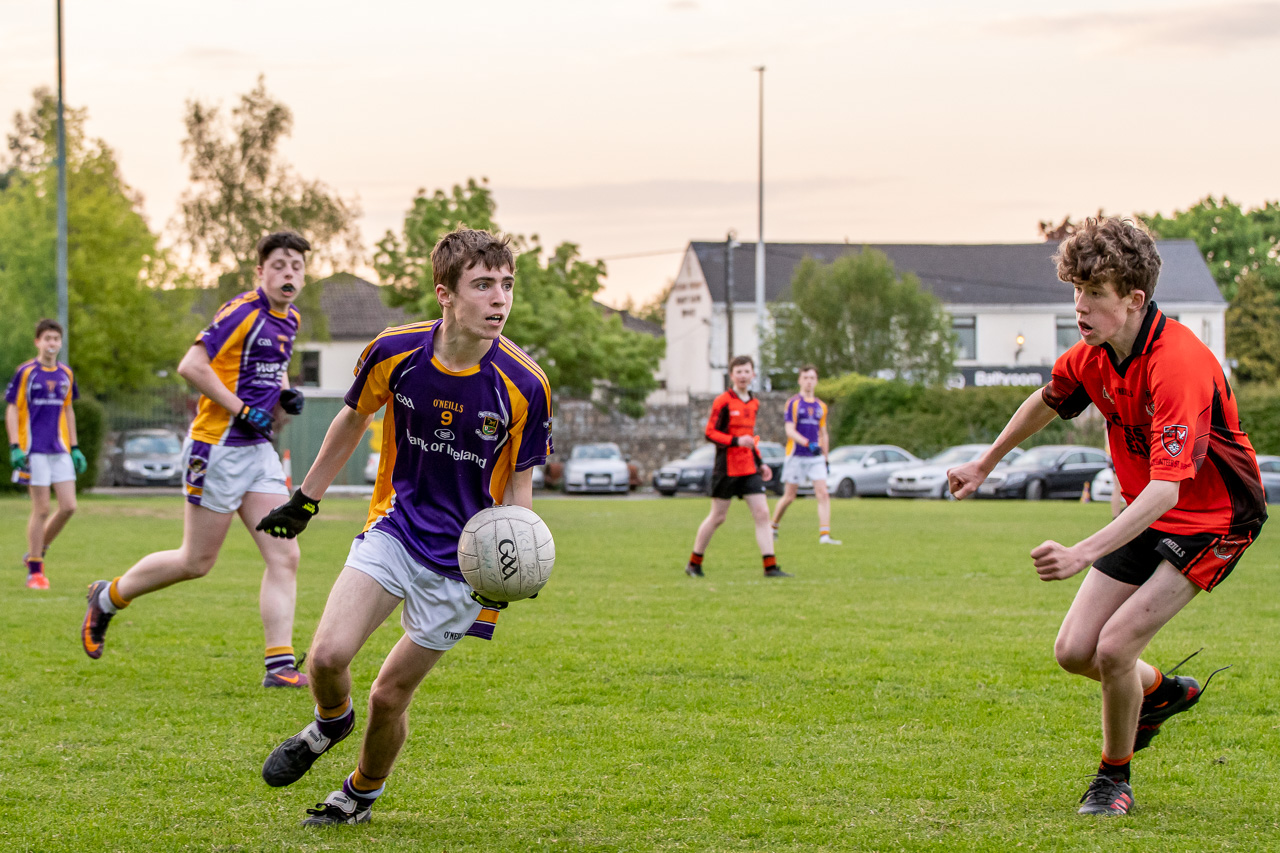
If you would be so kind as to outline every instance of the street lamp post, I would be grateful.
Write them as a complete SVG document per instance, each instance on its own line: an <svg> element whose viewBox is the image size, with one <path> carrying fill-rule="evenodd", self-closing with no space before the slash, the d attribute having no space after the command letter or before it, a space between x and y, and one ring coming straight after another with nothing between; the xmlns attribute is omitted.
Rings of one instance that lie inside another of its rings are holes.
<svg viewBox="0 0 1280 853"><path fill-rule="evenodd" d="M64 113L64 78L62 0L56 0L58 86L57 109L57 220L56 275L58 321L63 329L63 345L62 356L65 361L69 361L69 350L68 247L67 181L66 168L66 143Z"/></svg>
<svg viewBox="0 0 1280 853"><path fill-rule="evenodd" d="M764 112L764 65L754 69L759 75L758 146L758 235L755 257L755 281L756 335L755 360L757 366L759 387L764 390L769 387L766 368L763 359L763 338L765 330L765 258L763 204L764 169L763 162L764 132L763 116Z"/></svg>

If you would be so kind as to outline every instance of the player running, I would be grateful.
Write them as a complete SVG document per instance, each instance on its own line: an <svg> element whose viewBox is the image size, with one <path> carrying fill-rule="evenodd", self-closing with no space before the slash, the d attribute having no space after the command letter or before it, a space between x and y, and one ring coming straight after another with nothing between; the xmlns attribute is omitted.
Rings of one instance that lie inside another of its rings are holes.
<svg viewBox="0 0 1280 853"><path fill-rule="evenodd" d="M43 319L35 327L36 358L19 365L7 388L5 424L10 441L10 461L14 483L27 483L33 507L27 527L28 552L22 557L27 573L27 588L43 590L50 589L44 569L44 554L76 510L75 477L86 470L87 461L78 446L75 416L72 403L79 395L73 372L57 360L63 341L63 328L55 320ZM50 516L50 489L57 498L58 510Z"/></svg>
<svg viewBox="0 0 1280 853"><path fill-rule="evenodd" d="M819 376L816 366L808 364L801 367L798 377L800 393L789 398L785 405L784 426L787 438L786 456L781 475L785 493L776 504L772 518L773 537L777 537L783 515L797 496L799 485L806 482L812 483L817 504L820 544L839 545L843 543L830 537L830 497L827 489L829 438L826 422L828 407L814 395Z"/></svg>
<svg viewBox="0 0 1280 853"><path fill-rule="evenodd" d="M201 578L212 569L236 513L254 538L266 565L260 592L260 610L266 642L264 687L306 687L307 677L297 670L292 641L299 550L296 542L278 540L255 530L255 525L288 490L281 463L270 441L277 404L285 413L300 414L304 401L301 391L288 387L287 371L301 316L292 304L305 285L305 255L311 244L295 232L270 233L257 244L259 287L224 304L178 365L178 373L201 392L198 410L184 445L185 489L184 533L180 549L149 554L118 578L91 583L81 635L85 651L94 660L102 656L106 630L113 615L133 600L176 583Z"/></svg>
<svg viewBox="0 0 1280 853"><path fill-rule="evenodd" d="M349 735L355 726L349 665L369 637L403 600L403 636L384 661L369 694L369 720L355 770L304 819L303 826L367 823L406 738L409 705L419 684L447 650L467 635L491 640L501 605L474 600L457 567L457 545L463 526L477 511L500 502L532 508L532 471L552 452L550 394L547 377L529 355L500 334L513 304L514 258L507 241L482 230L458 230L443 237L430 254L441 319L388 329L370 343L356 365L356 377L311 469L289 502L267 514L258 529L291 538L303 531L330 484L362 439L374 415L385 408L379 469L366 525L354 542L331 592L311 647L311 689L316 701L315 719L267 757L262 773L269 786L286 786L302 778L318 757Z"/></svg>
<svg viewBox="0 0 1280 853"><path fill-rule="evenodd" d="M1239 422L1235 397L1215 356L1189 329L1164 315L1152 300L1161 262L1152 238L1128 221L1092 219L1060 245L1056 258L1059 278L1074 285L1077 322L1083 339L1057 359L1050 384L1032 394L1016 412L993 446L977 460L948 471L951 491L958 499L970 496L1006 453L1059 416L1073 419L1091 403L1105 416L1118 487L1129 506L1101 530L1070 547L1048 540L1030 552L1041 580L1063 580L1091 566L1059 631L1053 651L1063 669L1101 682L1103 739L1101 766L1081 801L1080 814L1123 815L1134 806L1129 763L1134 752L1148 746L1166 719L1197 704L1203 688L1192 678L1164 673L1138 658L1157 632L1202 590L1209 591L1226 578L1266 521L1264 493L1255 454Z"/></svg>
<svg viewBox="0 0 1280 853"><path fill-rule="evenodd" d="M684 571L691 577L704 577L703 560L705 551L714 533L726 518L732 497L739 497L746 502L754 520L756 541L761 552L765 577L792 577L777 565L764 483L772 479L772 470L762 461L757 448L758 437L753 434L760 401L748 390L755 377L754 362L750 356L739 355L730 362L730 379L733 387L713 400L705 432L706 438L718 446L712 474L711 511L697 529L693 550Z"/></svg>

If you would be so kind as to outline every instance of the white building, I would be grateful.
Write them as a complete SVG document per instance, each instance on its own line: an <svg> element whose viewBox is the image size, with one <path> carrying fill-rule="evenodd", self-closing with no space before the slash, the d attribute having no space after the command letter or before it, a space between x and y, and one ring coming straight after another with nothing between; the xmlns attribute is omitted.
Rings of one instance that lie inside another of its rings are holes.
<svg viewBox="0 0 1280 853"><path fill-rule="evenodd" d="M869 246L886 254L900 272L913 272L951 314L961 353L955 364L967 383L1033 385L1046 381L1053 361L1079 338L1074 315L1071 287L1058 280L1052 259L1057 242L1029 244L947 245L886 244ZM732 354L754 353L758 339L754 301L754 244L743 244L734 249L732 292L726 278L726 244L722 242L691 242L687 248L666 305L664 383L668 399L678 399L690 393L716 393L724 389L730 351L727 296L732 296ZM1158 242L1163 264L1154 299L1167 315L1182 322L1203 340L1225 366L1225 312L1227 305L1193 240L1169 240ZM766 243L766 302L784 301L796 266L806 256L825 263L863 248L859 245Z"/></svg>

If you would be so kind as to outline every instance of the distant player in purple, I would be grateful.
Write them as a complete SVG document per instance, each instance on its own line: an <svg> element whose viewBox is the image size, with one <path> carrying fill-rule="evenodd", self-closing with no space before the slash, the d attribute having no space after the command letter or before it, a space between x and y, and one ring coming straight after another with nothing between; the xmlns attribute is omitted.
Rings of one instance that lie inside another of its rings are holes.
<svg viewBox="0 0 1280 853"><path fill-rule="evenodd" d="M781 520L789 505L796 499L799 486L807 482L812 483L817 504L820 544L841 545L841 541L830 538L830 499L827 487L829 440L826 422L827 405L815 396L818 375L816 365L804 365L799 372L800 393L791 397L785 404L784 425L787 438L786 455L781 477L784 484L784 494L777 503L772 518L773 534L777 537Z"/></svg>
<svg viewBox="0 0 1280 853"><path fill-rule="evenodd" d="M491 639L501 606L475 597L459 573L456 554L459 536L466 521L479 510L499 503L532 508L532 472L552 451L550 393L547 377L529 355L500 334L513 304L514 258L506 240L483 231L459 230L442 237L430 257L442 319L388 329L370 343L356 366L356 378L308 474L290 501L269 513L258 527L277 536L295 537L318 510L319 502L379 411L385 411L379 469L367 523L355 540L332 590L311 649L315 719L269 754L262 778L271 786L290 785L304 775L319 756L350 734L355 724L349 665L373 631L403 602L403 636L385 660L370 692L368 724L355 771L302 822L306 825L366 823L406 737L408 709L418 685L446 651L466 635Z"/></svg>
<svg viewBox="0 0 1280 853"><path fill-rule="evenodd" d="M260 613L265 631L265 687L306 687L308 678L297 670L292 641L299 550L296 542L282 541L255 530L258 521L288 492L282 465L270 441L277 407L285 413L300 414L304 402L301 392L288 386L288 366L301 317L292 304L305 285L305 254L311 245L297 233L286 231L267 235L257 244L259 287L223 305L180 362L177 372L201 392L198 410L184 445L185 493L184 537L180 549L149 554L114 581L98 581L90 586L89 604L81 630L83 648L92 659L100 658L110 617L134 599L179 582L201 578L211 570L237 512L255 541L267 565L260 590Z"/></svg>
<svg viewBox="0 0 1280 853"><path fill-rule="evenodd" d="M35 327L36 358L19 365L7 388L5 423L10 442L10 460L14 482L28 484L33 508L27 527L28 551L23 558L27 573L27 588L49 589L43 559L46 551L76 509L75 477L86 469L87 462L77 443L76 421L71 402L79 396L72 370L56 360L64 342L61 324L44 318ZM50 517L50 489L57 497L58 510Z"/></svg>

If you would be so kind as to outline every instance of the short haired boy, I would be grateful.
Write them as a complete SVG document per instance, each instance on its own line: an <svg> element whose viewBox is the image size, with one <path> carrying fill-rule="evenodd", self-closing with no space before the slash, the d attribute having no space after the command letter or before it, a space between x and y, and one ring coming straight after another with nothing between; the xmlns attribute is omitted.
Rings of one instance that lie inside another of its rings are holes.
<svg viewBox="0 0 1280 853"><path fill-rule="evenodd" d="M754 362L750 356L740 355L730 361L730 380L733 386L713 401L705 432L706 438L717 446L711 484L711 511L697 529L693 550L684 571L691 577L704 577L703 558L712 536L726 518L731 499L737 496L745 501L753 517L756 540L762 556L764 575L768 577L792 577L777 565L764 483L772 479L772 470L763 461L757 449L758 437L754 434L759 401L749 389L755 377Z"/></svg>
<svg viewBox="0 0 1280 853"><path fill-rule="evenodd" d="M1128 506L1100 531L1069 547L1049 539L1030 552L1041 580L1063 580L1089 568L1056 638L1055 657L1064 670L1101 682L1103 737L1101 765L1081 801L1080 814L1125 815L1134 805L1129 763L1134 752L1148 746L1168 718L1197 704L1203 689L1193 678L1162 673L1139 657L1160 629L1202 590L1210 591L1230 573L1267 520L1264 493L1255 454L1241 426L1234 395L1215 356L1190 330L1164 315L1152 300L1161 261L1152 238L1133 224L1115 219L1091 220L1060 245L1056 258L1059 278L1074 286L1076 315L1082 339L1056 361L1050 384L1032 394L1019 408L992 447L976 460L948 471L951 492L959 499L971 495L1006 453L1059 416L1072 419L1092 403L1105 418L1117 483Z"/></svg>
<svg viewBox="0 0 1280 853"><path fill-rule="evenodd" d="M319 756L349 735L355 726L349 665L371 634L403 602L403 635L383 662L370 693L368 723L355 770L304 819L303 826L367 823L407 736L408 709L418 686L443 655L465 635L492 639L500 606L474 597L458 570L457 545L463 526L476 512L500 502L531 508L533 467L544 463L552 449L550 395L547 377L529 355L500 334L514 302L514 258L506 240L480 230L457 230L440 239L431 256L435 292L443 319L387 329L370 343L356 365L356 377L312 467L290 501L269 513L258 527L276 536L293 537L303 531L332 481L362 439L375 413L386 410L379 469L366 525L355 540L331 592L311 647L311 689L316 701L315 719L282 743L266 759L261 775L270 786L286 786L302 778Z"/></svg>
<svg viewBox="0 0 1280 853"><path fill-rule="evenodd" d="M7 387L5 423L10 442L10 460L14 482L28 484L32 507L27 529L28 550L23 559L27 574L26 587L43 590L50 588L44 569L44 555L76 509L75 477L86 470L87 460L79 448L73 402L79 395L73 372L57 360L63 341L63 328L55 320L43 319L36 325L34 341L38 356L19 365ZM50 489L57 498L58 510L50 516Z"/></svg>
<svg viewBox="0 0 1280 853"><path fill-rule="evenodd" d="M96 660L103 654L106 629L113 615L136 598L180 582L202 578L212 569L236 513L250 532L266 564L259 601L265 639L263 687L306 687L307 677L297 670L292 641L299 550L296 542L281 541L255 530L255 525L288 490L280 461L270 441L277 406L287 414L300 414L304 400L301 392L288 386L288 367L301 316L292 304L305 285L305 254L311 245L298 234L284 230L263 237L257 247L259 287L224 304L180 362L177 372L201 392L198 410L184 445L185 491L184 533L181 548L149 554L115 580L93 582L80 638L87 654Z"/></svg>
<svg viewBox="0 0 1280 853"><path fill-rule="evenodd" d="M786 456L781 475L785 493L775 506L772 521L773 536L777 537L782 518L790 504L795 501L800 484L812 482L817 506L820 544L839 545L843 543L830 537L830 497L827 489L829 438L826 422L828 407L814 395L819 377L816 366L809 364L801 367L798 377L800 392L787 400L784 412L784 427L787 437Z"/></svg>

